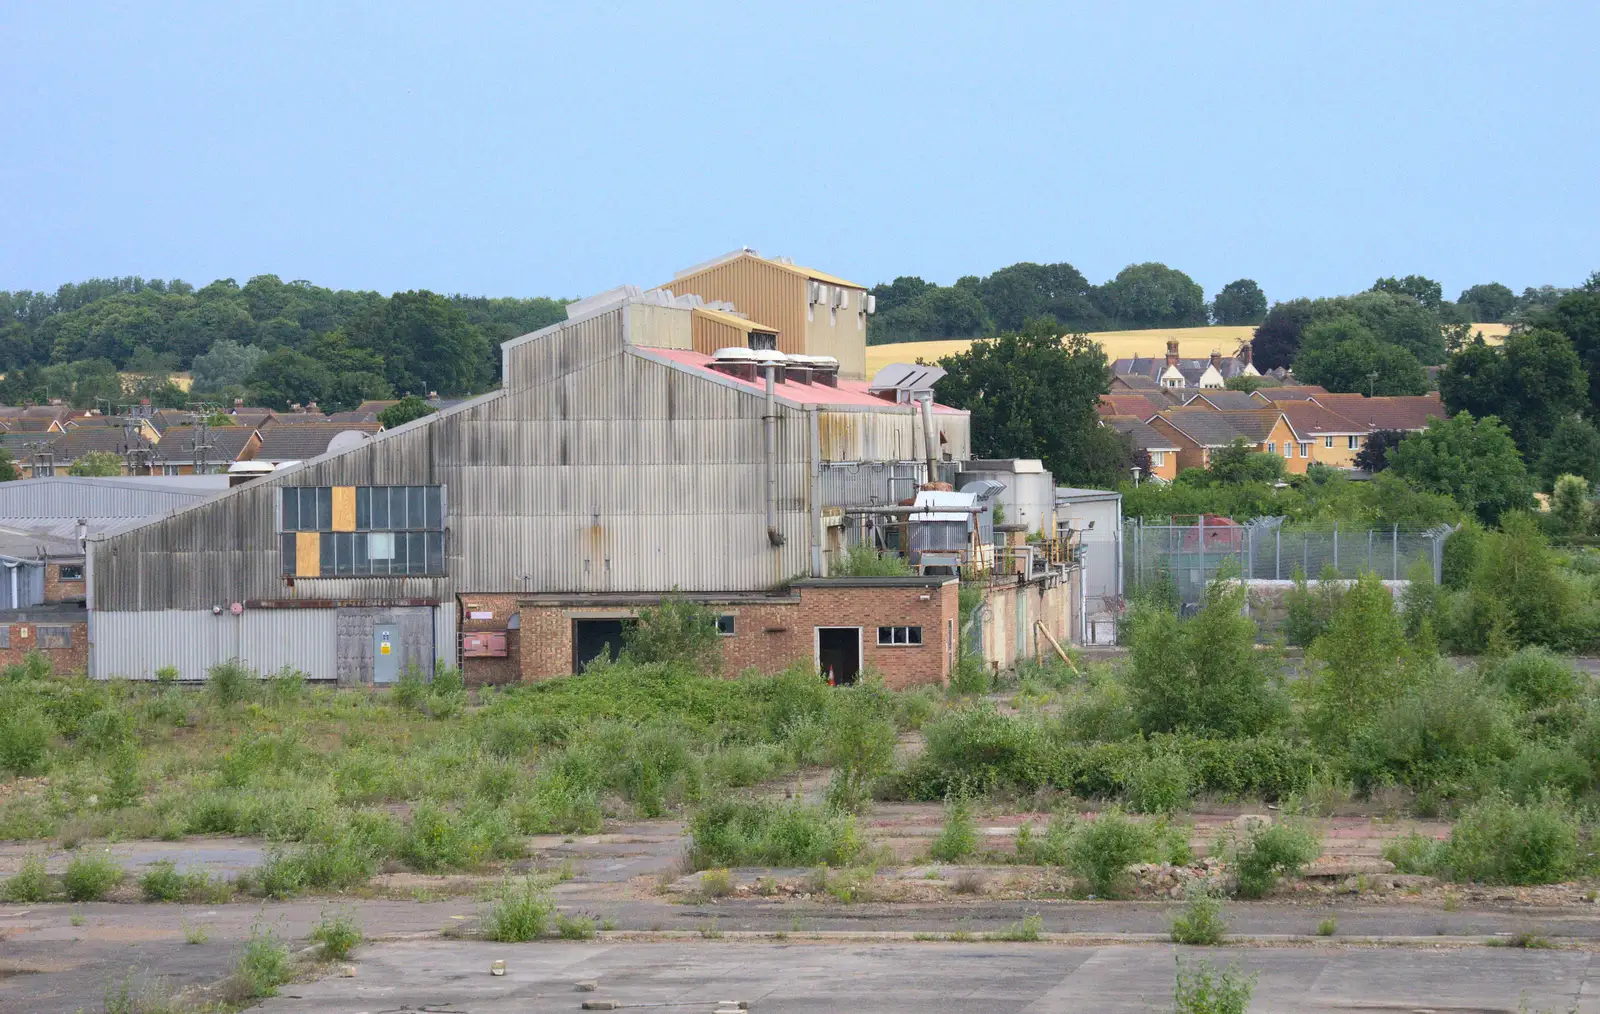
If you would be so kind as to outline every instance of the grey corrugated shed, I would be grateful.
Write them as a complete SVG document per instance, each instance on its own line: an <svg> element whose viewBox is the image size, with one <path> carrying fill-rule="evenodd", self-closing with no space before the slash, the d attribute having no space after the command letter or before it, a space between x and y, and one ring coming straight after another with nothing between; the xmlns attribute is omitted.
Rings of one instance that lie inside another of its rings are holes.
<svg viewBox="0 0 1600 1014"><path fill-rule="evenodd" d="M0 483L0 524L22 519L108 519L149 517L208 498L227 488L227 476L103 478L51 476Z"/></svg>

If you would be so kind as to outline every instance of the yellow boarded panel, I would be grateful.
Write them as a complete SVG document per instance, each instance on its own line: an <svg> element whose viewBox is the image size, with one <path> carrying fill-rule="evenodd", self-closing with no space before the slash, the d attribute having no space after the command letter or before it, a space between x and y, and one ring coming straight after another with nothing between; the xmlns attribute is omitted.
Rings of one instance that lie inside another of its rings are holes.
<svg viewBox="0 0 1600 1014"><path fill-rule="evenodd" d="M320 532L297 532L296 537L296 577L320 577Z"/></svg>
<svg viewBox="0 0 1600 1014"><path fill-rule="evenodd" d="M355 486L334 486L332 490L332 529L336 531L355 531L356 512L355 507L356 503Z"/></svg>

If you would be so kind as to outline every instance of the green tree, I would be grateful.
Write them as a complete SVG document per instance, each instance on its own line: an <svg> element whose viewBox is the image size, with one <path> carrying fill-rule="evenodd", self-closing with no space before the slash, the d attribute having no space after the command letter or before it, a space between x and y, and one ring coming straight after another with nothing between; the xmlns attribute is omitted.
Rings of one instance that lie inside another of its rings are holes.
<svg viewBox="0 0 1600 1014"><path fill-rule="evenodd" d="M82 455L69 466L68 474L72 476L103 477L118 476L122 474L124 462L120 455L108 451L89 451Z"/></svg>
<svg viewBox="0 0 1600 1014"><path fill-rule="evenodd" d="M1426 430L1409 436L1389 452L1390 470L1422 490L1448 495L1486 524L1494 524L1506 511L1531 509L1533 502L1533 490L1524 463L1507 428L1492 416L1479 420L1469 412L1462 412L1446 420L1431 419Z"/></svg>
<svg viewBox="0 0 1600 1014"><path fill-rule="evenodd" d="M1570 341L1588 375L1590 408L1586 414L1591 418L1600 418L1600 290L1587 288L1566 293L1547 308L1531 310L1532 324L1535 328L1555 330L1565 334Z"/></svg>
<svg viewBox="0 0 1600 1014"><path fill-rule="evenodd" d="M426 415L433 414L436 410L420 397L413 394L400 399L397 403L386 408L378 414L379 422L387 429L392 429Z"/></svg>
<svg viewBox="0 0 1600 1014"><path fill-rule="evenodd" d="M1257 625L1244 614L1245 591L1238 583L1217 581L1208 586L1202 608L1187 622L1168 610L1149 606L1140 607L1130 623L1130 651L1126 682L1139 727L1146 732L1182 732L1229 737L1255 735L1277 724L1284 714L1274 659L1256 648Z"/></svg>
<svg viewBox="0 0 1600 1014"><path fill-rule="evenodd" d="M1096 303L1113 326L1119 328L1145 328L1198 326L1208 323L1203 289L1184 273L1155 261L1126 266L1115 278L1096 289Z"/></svg>
<svg viewBox="0 0 1600 1014"><path fill-rule="evenodd" d="M1317 664L1301 690L1308 697L1307 724L1315 739L1326 749L1342 748L1356 728L1401 693L1407 642L1392 594L1375 573L1365 570L1340 597L1331 622L1307 652Z"/></svg>
<svg viewBox="0 0 1600 1014"><path fill-rule="evenodd" d="M1264 322L1268 312L1267 301L1257 282L1252 279L1240 279L1229 283L1218 292L1213 302L1212 316L1218 325L1258 325Z"/></svg>
<svg viewBox="0 0 1600 1014"><path fill-rule="evenodd" d="M1589 527L1590 511L1590 482L1579 475L1563 474L1555 480L1550 503L1550 518L1552 526L1559 534L1570 537L1584 534Z"/></svg>
<svg viewBox="0 0 1600 1014"><path fill-rule="evenodd" d="M12 481L20 478L20 474L8 449L0 445L0 482Z"/></svg>
<svg viewBox="0 0 1600 1014"><path fill-rule="evenodd" d="M1208 471L1213 480L1224 483L1273 482L1283 479L1286 471L1284 460L1277 455L1257 451L1242 438L1236 438L1229 446L1216 449L1210 455Z"/></svg>
<svg viewBox="0 0 1600 1014"><path fill-rule="evenodd" d="M1371 291L1408 296L1429 309L1437 311L1442 303L1442 286L1438 282L1419 275L1409 275L1403 278L1388 277L1378 279Z"/></svg>
<svg viewBox="0 0 1600 1014"><path fill-rule="evenodd" d="M1310 299L1298 299L1274 304L1254 333L1252 348L1254 364L1263 371L1290 367L1299 348L1304 329L1313 320L1313 307Z"/></svg>
<svg viewBox="0 0 1600 1014"><path fill-rule="evenodd" d="M977 286L977 294L995 327L1003 331L1021 330L1029 320L1052 316L1067 330L1075 331L1097 326L1101 321L1092 299L1093 287L1075 267L1068 263L1048 264L1021 262L1001 269L982 279Z"/></svg>
<svg viewBox="0 0 1600 1014"><path fill-rule="evenodd" d="M1370 329L1352 314L1309 324L1303 333L1294 364L1295 377L1303 383L1318 384L1334 392L1349 392L1379 395L1414 395L1427 391L1426 377L1416 357L1400 346L1379 341Z"/></svg>
<svg viewBox="0 0 1600 1014"><path fill-rule="evenodd" d="M277 349L262 358L252 370L247 379L250 402L279 411L286 411L293 405L307 405L324 399L332 379L326 367L316 359L291 349Z"/></svg>
<svg viewBox="0 0 1600 1014"><path fill-rule="evenodd" d="M1387 468L1389 452L1403 440L1407 434L1397 430L1376 430L1367 435L1359 451L1353 460L1355 467L1375 474Z"/></svg>
<svg viewBox="0 0 1600 1014"><path fill-rule="evenodd" d="M1471 316L1474 322L1500 322L1515 309L1517 298L1515 293L1505 285L1496 282L1474 285L1462 292L1457 302L1464 307L1472 307Z"/></svg>
<svg viewBox="0 0 1600 1014"><path fill-rule="evenodd" d="M1600 430L1587 420L1573 415L1561 420L1545 441L1536 468L1540 487L1546 491L1552 490L1557 477L1566 474L1578 475L1591 483L1600 482Z"/></svg>
<svg viewBox="0 0 1600 1014"><path fill-rule="evenodd" d="M691 601L678 594L663 596L659 605L640 609L636 622L626 627L623 636L623 656L629 660L641 664L664 663L681 663L703 673L719 671L721 663L721 643L716 624L716 615L705 606Z"/></svg>
<svg viewBox="0 0 1600 1014"><path fill-rule="evenodd" d="M1570 341L1564 334L1546 328L1510 334L1501 346L1490 346L1478 337L1453 354L1438 375L1439 387L1445 407L1453 413L1467 411L1478 417L1496 416L1507 426L1517 444L1531 461L1536 459L1544 443L1562 421L1587 407L1588 379Z"/></svg>
<svg viewBox="0 0 1600 1014"><path fill-rule="evenodd" d="M395 294L384 304L345 325L352 345L379 356L384 365L386 378L396 391L426 395L434 390L446 394L468 393L476 388L485 337L469 323L465 313L442 296L423 290Z"/></svg>
<svg viewBox="0 0 1600 1014"><path fill-rule="evenodd" d="M1100 396L1109 389L1110 373L1102 347L1080 334L1061 338L1054 320L1032 321L1023 332L1002 335L995 339L973 343L968 350L940 361L947 373L934 387L939 401L971 411L973 456L1040 458L1062 483L1116 483L1124 444L1113 430L1100 425L1096 409Z"/></svg>

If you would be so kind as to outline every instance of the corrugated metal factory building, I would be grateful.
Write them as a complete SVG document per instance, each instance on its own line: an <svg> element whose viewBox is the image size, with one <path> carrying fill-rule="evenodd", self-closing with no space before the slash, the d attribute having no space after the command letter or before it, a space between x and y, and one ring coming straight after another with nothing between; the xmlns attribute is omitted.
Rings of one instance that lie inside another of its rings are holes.
<svg viewBox="0 0 1600 1014"><path fill-rule="evenodd" d="M780 593L794 579L824 572L823 493L858 495L865 479L904 477L928 457L915 405L886 403L844 384L836 391L784 382L775 396L771 497L776 539L769 536L765 393L761 386L712 371L693 347L695 300L630 290L613 299L587 299L573 319L504 344L504 388L118 533L89 540L90 675L148 678L161 666L175 665L183 678L200 678L207 667L236 656L263 673L288 665L317 678L352 683L392 680L398 667L458 661L462 597L514 600L529 596L752 595ZM970 446L967 413L938 407L936 457L961 460ZM822 477L866 464L848 483Z"/></svg>

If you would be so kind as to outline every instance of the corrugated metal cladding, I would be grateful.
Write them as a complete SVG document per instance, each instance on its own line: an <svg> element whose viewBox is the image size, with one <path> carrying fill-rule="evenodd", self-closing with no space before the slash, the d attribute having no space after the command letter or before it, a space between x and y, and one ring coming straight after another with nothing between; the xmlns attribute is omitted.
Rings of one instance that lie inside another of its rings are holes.
<svg viewBox="0 0 1600 1014"><path fill-rule="evenodd" d="M319 679L334 680L337 672L335 609L293 609L264 611L247 610L236 618L225 610L218 616L207 610L124 612L90 611L90 675L95 678L154 679L156 669L169 664L178 668L181 679L201 679L211 665L236 656L258 672L270 673L288 665Z"/></svg>
<svg viewBox="0 0 1600 1014"><path fill-rule="evenodd" d="M694 351L706 355L713 355L722 348L737 347L746 347L748 343L748 331L697 312L692 314L692 346Z"/></svg>
<svg viewBox="0 0 1600 1014"><path fill-rule="evenodd" d="M927 459L919 410L909 406L895 406L886 404L884 409L871 411L820 411L818 419L823 461L886 461ZM970 415L934 414L934 421L941 441L935 457L966 461L970 456Z"/></svg>
<svg viewBox="0 0 1600 1014"><path fill-rule="evenodd" d="M659 361L624 345L620 311L611 311L514 345L507 353L510 389L387 433L346 451L228 492L215 500L92 544L93 608L110 611L197 610L255 598L427 599L451 605L458 592L737 591L768 589L810 569L809 420L804 411L778 405L777 504L786 545L772 549L764 531L763 396L735 383ZM278 487L285 485L437 484L447 487L447 577L297 579L291 589L282 575L277 535Z"/></svg>
<svg viewBox="0 0 1600 1014"><path fill-rule="evenodd" d="M925 464L918 462L867 462L863 463L823 465L819 477L819 502L824 507L857 506L878 503L889 503L913 495L925 472Z"/></svg>
<svg viewBox="0 0 1600 1014"><path fill-rule="evenodd" d="M667 282L663 287L678 295L693 293L707 300L731 302L739 312L765 325L778 329L778 349L783 352L808 353L806 346L806 280L798 275L750 257L740 257Z"/></svg>
<svg viewBox="0 0 1600 1014"><path fill-rule="evenodd" d="M146 485L73 477L44 477L0 484L0 519L57 518L115 519L156 515L215 495L219 488L201 489L181 486L170 489L154 489Z"/></svg>

